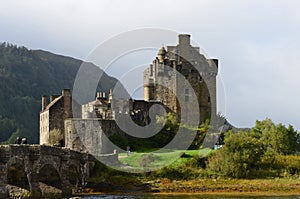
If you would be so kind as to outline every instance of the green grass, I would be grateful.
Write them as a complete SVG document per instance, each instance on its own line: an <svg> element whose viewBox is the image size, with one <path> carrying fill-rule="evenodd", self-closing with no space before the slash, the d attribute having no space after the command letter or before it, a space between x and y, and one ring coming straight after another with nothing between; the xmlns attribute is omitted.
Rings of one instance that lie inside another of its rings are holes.
<svg viewBox="0 0 300 199"><path fill-rule="evenodd" d="M197 150L166 150L165 152L157 153L158 152L146 153L132 152L130 156L129 155L128 157L126 153L120 153L119 156L119 161L123 164L131 166L133 169L137 169L141 167L140 165L142 160L146 159L147 161L147 155L149 158L149 153L153 155L150 155L152 159L147 163L147 167L156 168L158 168L172 164L170 165L173 167L177 167L182 165L189 161L192 158L197 156L204 157L208 155L212 152L212 149L206 148L205 149Z"/></svg>

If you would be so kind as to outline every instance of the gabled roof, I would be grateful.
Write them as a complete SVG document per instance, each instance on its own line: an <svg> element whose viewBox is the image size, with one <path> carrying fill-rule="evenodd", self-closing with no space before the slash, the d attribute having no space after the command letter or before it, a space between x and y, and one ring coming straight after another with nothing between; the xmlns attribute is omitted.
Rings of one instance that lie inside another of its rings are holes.
<svg viewBox="0 0 300 199"><path fill-rule="evenodd" d="M63 96L60 96L56 98L51 102L47 105L44 111L47 110L48 110L55 104L63 98Z"/></svg>
<svg viewBox="0 0 300 199"><path fill-rule="evenodd" d="M89 102L90 105L99 106L106 106L104 107L108 106L108 103L106 99L96 99L95 101Z"/></svg>

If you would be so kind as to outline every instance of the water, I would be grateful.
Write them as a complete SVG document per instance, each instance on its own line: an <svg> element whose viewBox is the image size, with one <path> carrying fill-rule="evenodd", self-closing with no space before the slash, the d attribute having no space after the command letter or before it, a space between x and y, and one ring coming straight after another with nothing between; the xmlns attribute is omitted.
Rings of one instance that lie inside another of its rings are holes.
<svg viewBox="0 0 300 199"><path fill-rule="evenodd" d="M300 196L234 196L210 195L206 195L202 194L204 195L165 195L161 196L153 195L140 195L136 196L124 195L95 195L85 196L82 198L87 199L183 199L232 199L300 199Z"/></svg>

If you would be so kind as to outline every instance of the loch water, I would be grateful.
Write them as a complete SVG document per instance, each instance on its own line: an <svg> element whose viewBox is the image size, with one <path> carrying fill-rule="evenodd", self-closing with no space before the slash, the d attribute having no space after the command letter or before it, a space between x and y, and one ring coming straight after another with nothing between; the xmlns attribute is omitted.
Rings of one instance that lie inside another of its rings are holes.
<svg viewBox="0 0 300 199"><path fill-rule="evenodd" d="M135 196L127 195L95 195L85 196L82 198L87 199L300 199L300 195L290 196L273 196L275 195L269 196L241 196L233 195L235 196L225 195L208 195L192 194L190 195L133 195Z"/></svg>

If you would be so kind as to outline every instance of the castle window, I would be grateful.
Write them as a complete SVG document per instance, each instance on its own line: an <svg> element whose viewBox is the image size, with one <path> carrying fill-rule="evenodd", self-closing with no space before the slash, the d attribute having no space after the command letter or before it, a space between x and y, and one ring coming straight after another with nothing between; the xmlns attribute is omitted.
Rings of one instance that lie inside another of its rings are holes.
<svg viewBox="0 0 300 199"><path fill-rule="evenodd" d="M164 73L160 71L160 73L159 71L157 75L160 76L164 76Z"/></svg>
<svg viewBox="0 0 300 199"><path fill-rule="evenodd" d="M177 65L177 67L176 67L179 72L183 71L182 70L182 66L181 65Z"/></svg>
<svg viewBox="0 0 300 199"><path fill-rule="evenodd" d="M82 128L85 128L85 123L82 123Z"/></svg>
<svg viewBox="0 0 300 199"><path fill-rule="evenodd" d="M200 82L202 82L203 81L202 76L198 76Z"/></svg>
<svg viewBox="0 0 300 199"><path fill-rule="evenodd" d="M185 102L189 102L189 96L185 96Z"/></svg>
<svg viewBox="0 0 300 199"><path fill-rule="evenodd" d="M189 89L185 89L185 94L189 94Z"/></svg>
<svg viewBox="0 0 300 199"><path fill-rule="evenodd" d="M211 101L210 97L208 97L208 103L212 102Z"/></svg>
<svg viewBox="0 0 300 199"><path fill-rule="evenodd" d="M116 107L115 110L116 113L122 113L122 112L119 107Z"/></svg>

